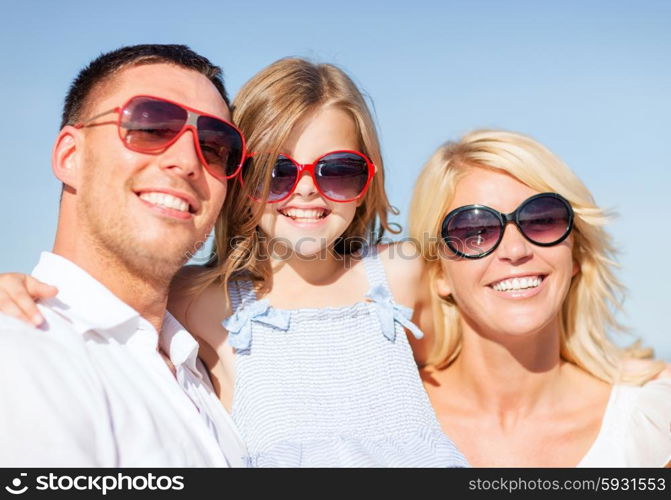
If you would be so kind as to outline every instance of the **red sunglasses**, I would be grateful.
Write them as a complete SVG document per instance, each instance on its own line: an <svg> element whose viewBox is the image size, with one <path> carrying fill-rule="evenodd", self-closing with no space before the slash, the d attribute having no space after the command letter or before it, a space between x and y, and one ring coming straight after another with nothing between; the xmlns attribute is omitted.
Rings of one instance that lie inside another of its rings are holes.
<svg viewBox="0 0 671 500"><path fill-rule="evenodd" d="M147 95L139 95L131 98L122 106L98 114L82 122L73 125L77 128L92 126L91 122L109 113L118 113L117 127L120 139L128 149L137 152L154 154L163 152L173 144L189 129L193 132L195 148L199 159L211 175L221 180L229 179L238 174L246 157L246 148L244 136L234 125L220 118L199 111L181 104L161 98Z"/></svg>
<svg viewBox="0 0 671 500"><path fill-rule="evenodd" d="M301 164L287 155L282 154L277 157L272 169L268 195L264 198L263 185L259 185L252 193L252 198L258 201L262 200L268 203L276 203L287 199L295 190L304 171L309 172L319 193L327 199L337 202L350 202L360 199L366 192L375 173L375 166L365 155L357 151L345 150L339 150L325 153L310 164ZM241 180L244 184L244 177L257 165L267 165L268 155L259 155L253 154L247 159L242 170Z"/></svg>

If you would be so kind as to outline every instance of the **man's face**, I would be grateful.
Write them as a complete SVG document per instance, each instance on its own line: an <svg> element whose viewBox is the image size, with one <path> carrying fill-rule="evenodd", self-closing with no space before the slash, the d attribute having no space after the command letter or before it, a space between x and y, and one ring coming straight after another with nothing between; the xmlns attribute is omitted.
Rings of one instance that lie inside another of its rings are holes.
<svg viewBox="0 0 671 500"><path fill-rule="evenodd" d="M126 148L119 137L116 122L118 115L111 114L95 120L95 125L82 128L83 159L79 184L77 188L77 215L78 227L89 244L121 261L129 268L151 279L169 279L207 237L222 206L226 193L226 182L214 178L202 165L196 152L193 133L188 130L165 151L155 154L139 153ZM229 110L216 88L206 77L194 71L167 64L150 64L124 69L103 87L99 97L90 103L85 119L119 106L135 95L150 95L171 100L230 121ZM189 203L186 212L184 202Z"/></svg>

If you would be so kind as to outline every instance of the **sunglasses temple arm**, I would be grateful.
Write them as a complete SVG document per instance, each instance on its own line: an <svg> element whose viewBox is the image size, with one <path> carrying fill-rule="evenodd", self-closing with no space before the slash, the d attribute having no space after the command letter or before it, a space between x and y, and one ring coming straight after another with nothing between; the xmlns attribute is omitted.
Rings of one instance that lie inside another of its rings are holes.
<svg viewBox="0 0 671 500"><path fill-rule="evenodd" d="M115 108L108 110L93 116L83 122L79 122L72 125L76 128L82 128L89 124L95 120L104 116L111 113L119 112L121 108L119 107L115 107Z"/></svg>

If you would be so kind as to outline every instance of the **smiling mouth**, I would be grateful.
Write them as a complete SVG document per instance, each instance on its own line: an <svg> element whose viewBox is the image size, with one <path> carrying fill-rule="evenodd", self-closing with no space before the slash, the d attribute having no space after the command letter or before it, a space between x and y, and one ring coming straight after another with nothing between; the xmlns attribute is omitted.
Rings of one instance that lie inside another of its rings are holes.
<svg viewBox="0 0 671 500"><path fill-rule="evenodd" d="M304 209L294 208L285 208L277 210L280 214L297 222L310 223L315 223L327 217L331 212L329 209L321 207L317 208Z"/></svg>
<svg viewBox="0 0 671 500"><path fill-rule="evenodd" d="M500 292L512 292L534 288L536 288L540 286L546 277L546 275L530 275L522 277L505 279L491 284L488 287Z"/></svg>
<svg viewBox="0 0 671 500"><path fill-rule="evenodd" d="M140 199L152 205L159 207L176 211L185 214L195 214L195 209L189 203L181 198L166 193L156 192L142 192L136 194Z"/></svg>

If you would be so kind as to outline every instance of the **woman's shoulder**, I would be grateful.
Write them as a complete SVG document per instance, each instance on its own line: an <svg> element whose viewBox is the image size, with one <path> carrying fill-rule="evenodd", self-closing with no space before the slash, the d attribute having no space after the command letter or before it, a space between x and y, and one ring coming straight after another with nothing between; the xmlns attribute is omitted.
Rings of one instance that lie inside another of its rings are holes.
<svg viewBox="0 0 671 500"><path fill-rule="evenodd" d="M639 386L620 386L631 392L631 397L635 400L634 415L640 415L645 416L645 421L651 424L663 425L663 430L667 435L671 444L671 369L667 363L664 370L654 378Z"/></svg>
<svg viewBox="0 0 671 500"><path fill-rule="evenodd" d="M598 438L603 442L609 442L617 449L612 454L611 459L621 454L623 462L614 466L663 467L671 460L671 377L662 376L641 385L631 385L621 384L613 387L613 393L604 417L602 434Z"/></svg>
<svg viewBox="0 0 671 500"><path fill-rule="evenodd" d="M650 424L654 424L659 423L659 419L669 419L665 428L671 439L671 377L660 374L657 378L652 379L640 385L620 384L614 386L614 390L618 391L618 397L614 399L614 407L618 408L618 413L622 415L629 415L630 418L635 418L642 415L649 417L655 416L654 420L646 417L645 421Z"/></svg>
<svg viewBox="0 0 671 500"><path fill-rule="evenodd" d="M623 361L622 367L625 374L629 375L654 374L654 379L671 379L671 364L663 361L647 358L643 359L639 358L628 358Z"/></svg>
<svg viewBox="0 0 671 500"><path fill-rule="evenodd" d="M629 418L625 423L636 447L643 451L647 448L651 450L658 449L663 456L663 464L668 463L671 458L671 377L665 376L659 376L658 378L651 380L640 386L633 386L625 385L619 386L624 394L617 410L625 414L629 413Z"/></svg>
<svg viewBox="0 0 671 500"><path fill-rule="evenodd" d="M664 379L671 380L671 363L665 363L664 365L664 369L657 375L656 379Z"/></svg>

